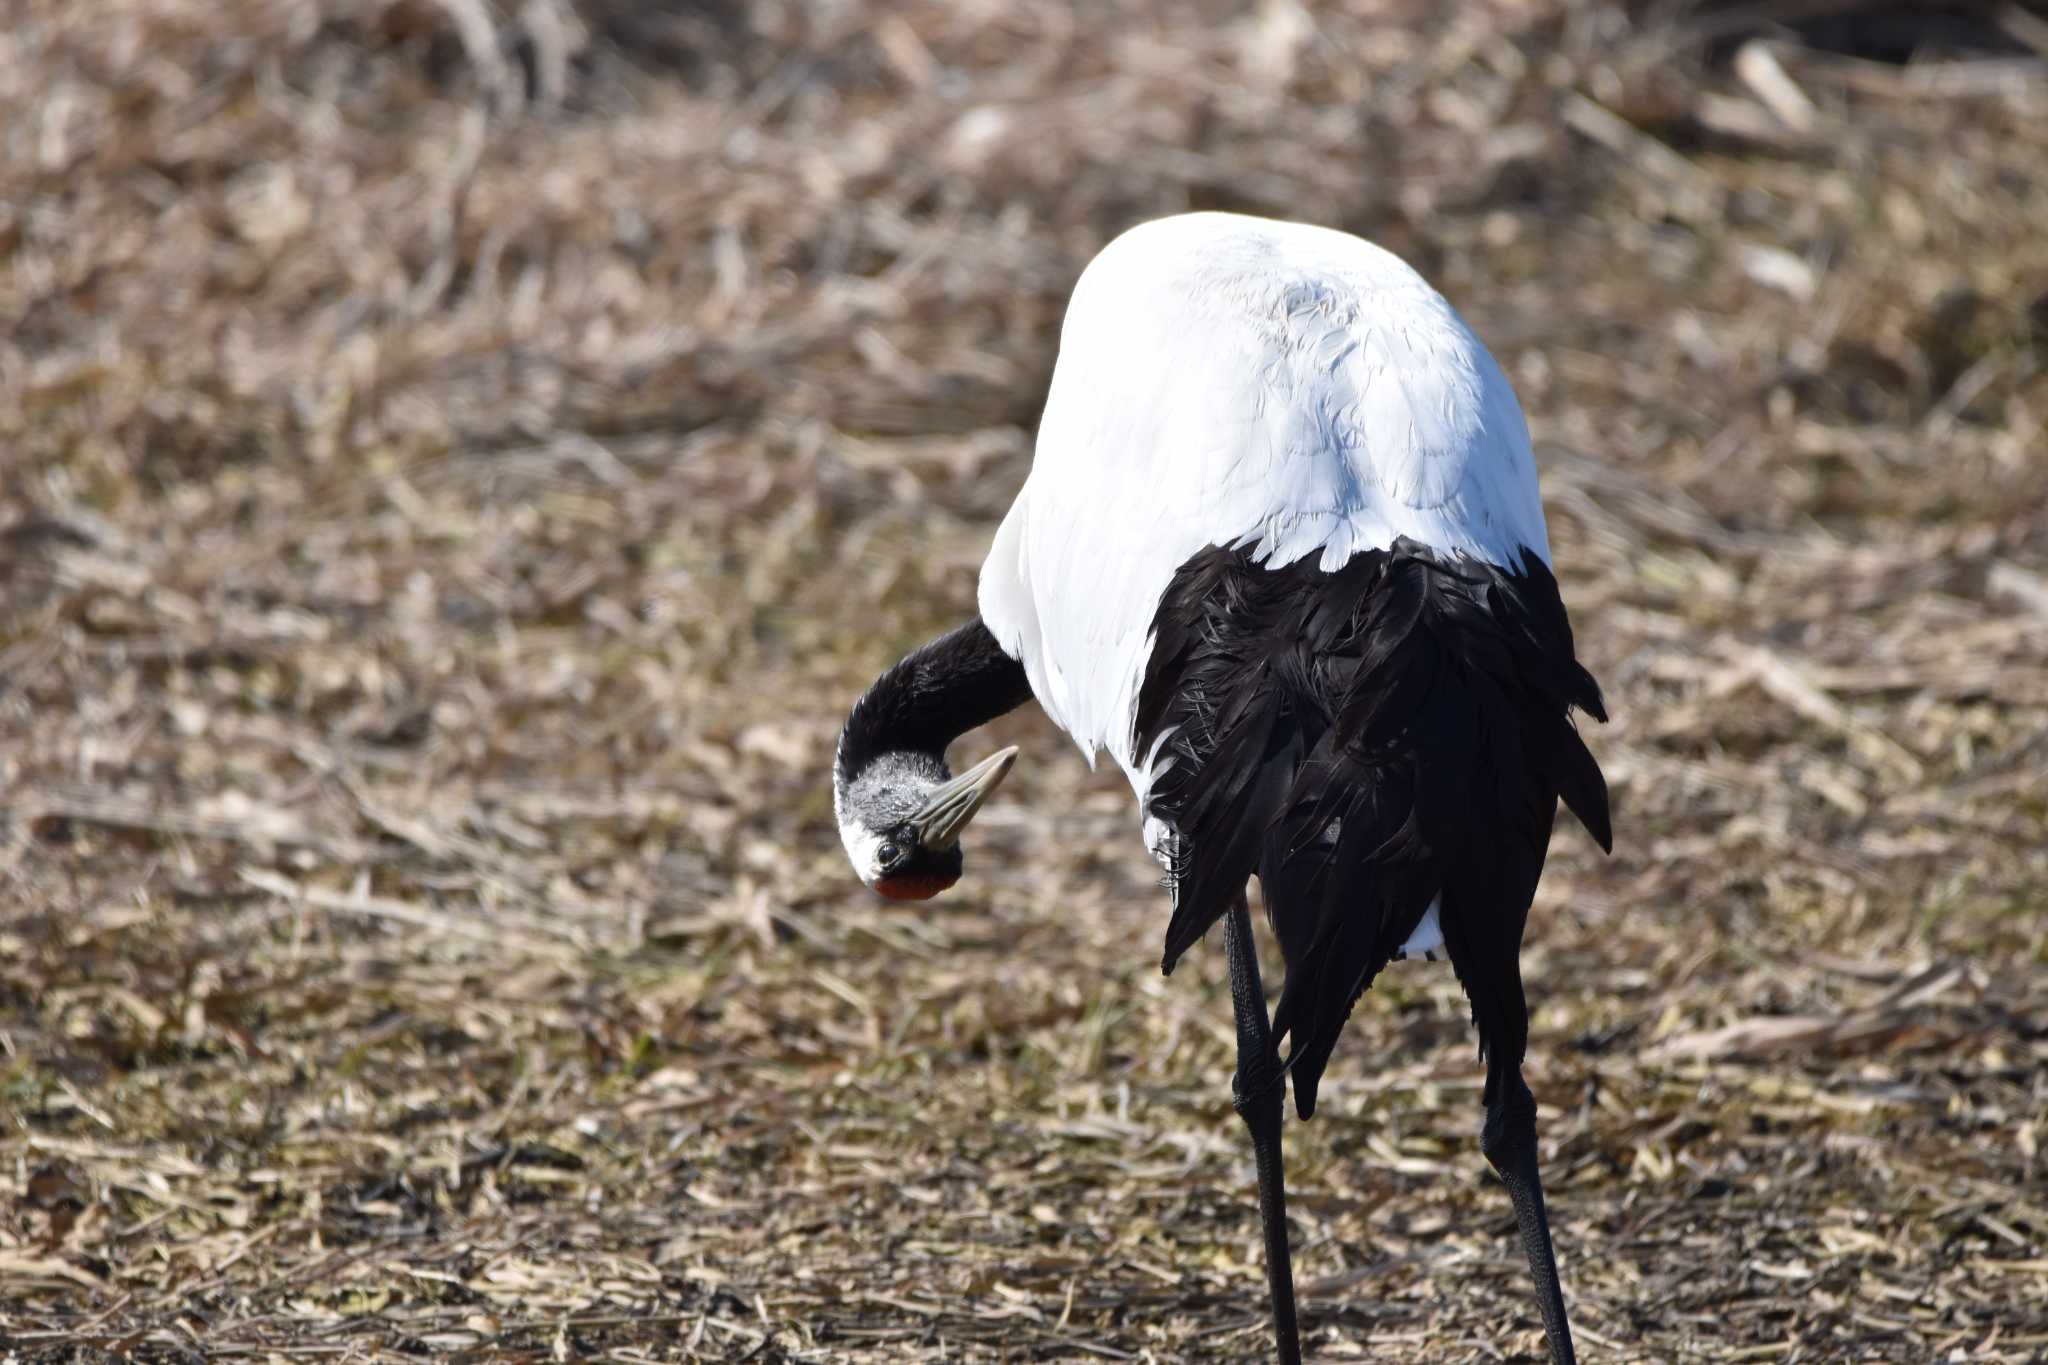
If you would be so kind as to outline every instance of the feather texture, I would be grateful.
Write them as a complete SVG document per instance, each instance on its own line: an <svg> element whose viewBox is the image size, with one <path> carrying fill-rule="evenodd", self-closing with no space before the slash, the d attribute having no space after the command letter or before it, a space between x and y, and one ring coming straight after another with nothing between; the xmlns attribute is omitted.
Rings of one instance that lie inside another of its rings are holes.
<svg viewBox="0 0 2048 1365"><path fill-rule="evenodd" d="M952 739L1030 700L1029 684L1014 655L1002 651L979 617L917 649L886 671L855 703L842 730L834 760L838 787L859 776L875 760L891 753L928 754L944 773L943 756Z"/></svg>
<svg viewBox="0 0 2048 1365"><path fill-rule="evenodd" d="M1577 663L1554 577L1527 428L1506 375L1448 302L1399 259L1351 235L1309 226L1205 212L1146 223L1117 238L1087 267L1072 297L1031 474L999 530L980 577L980 613L997 644L1020 662L1040 705L1090 756L1109 749L1138 794L1148 845L1168 865L1176 899L1163 954L1168 969L1258 873L1288 968L1274 1029L1287 1035L1298 1106L1306 1116L1331 1047L1356 998L1429 917L1472 1000L1483 1047L1519 1060L1527 1028L1515 955L1560 796L1604 847L1610 839L1605 781L1568 718L1572 707L1604 719L1596 684Z"/></svg>
<svg viewBox="0 0 2048 1365"><path fill-rule="evenodd" d="M1175 901L1162 959L1165 970L1221 916L1257 872L1288 970L1273 1029L1291 1040L1288 1062L1303 1117L1313 1111L1317 1079L1356 999L1415 932L1434 902L1449 955L1472 1000L1483 1046L1520 1054L1526 1032L1515 962L1560 795L1604 848L1610 841L1606 786L1569 717L1574 708L1605 719L1597 684L1575 660L1571 632L1553 576L1533 551L1513 571L1401 540L1328 571L1309 561L1269 569L1243 549L1208 548L1182 565L1156 608L1153 647L1135 716L1136 747L1164 750L1149 804L1172 833L1169 873Z"/></svg>
<svg viewBox="0 0 2048 1365"><path fill-rule="evenodd" d="M1107 747L1144 797L1149 771L1131 729L1155 608L1177 570L1205 546L1244 547L1273 567L1312 558L1327 570L1403 537L1436 550L1512 565L1525 545L1547 561L1547 539L1526 427L1509 383L1481 343L1441 295L1395 256L1341 231L1208 212L1160 220L1129 230L1099 253L1075 286L1031 474L999 530L980 577L980 612L1002 649L1022 661L1041 706L1090 756Z"/></svg>

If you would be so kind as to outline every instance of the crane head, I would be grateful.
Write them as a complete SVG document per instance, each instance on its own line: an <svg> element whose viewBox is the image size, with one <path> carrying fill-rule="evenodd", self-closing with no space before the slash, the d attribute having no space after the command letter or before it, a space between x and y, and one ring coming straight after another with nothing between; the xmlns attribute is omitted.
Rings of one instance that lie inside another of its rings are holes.
<svg viewBox="0 0 2048 1365"><path fill-rule="evenodd" d="M854 775L835 774L835 804L842 840L854 869L864 883L889 900L926 900L953 885L963 872L960 834L1009 771L1019 750L1009 746L953 777L940 756L910 751L881 753Z"/></svg>

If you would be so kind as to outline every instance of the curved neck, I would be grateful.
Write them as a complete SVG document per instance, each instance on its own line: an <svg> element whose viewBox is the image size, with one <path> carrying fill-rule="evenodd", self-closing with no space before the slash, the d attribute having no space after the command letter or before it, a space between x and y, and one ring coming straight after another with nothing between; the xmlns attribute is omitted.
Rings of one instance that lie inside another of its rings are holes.
<svg viewBox="0 0 2048 1365"><path fill-rule="evenodd" d="M943 758L945 747L961 734L1019 706L1033 695L1022 664L1005 654L977 615L972 621L916 649L880 676L854 705L842 733L835 762L842 780L856 776L879 754L901 751L921 752Z"/></svg>

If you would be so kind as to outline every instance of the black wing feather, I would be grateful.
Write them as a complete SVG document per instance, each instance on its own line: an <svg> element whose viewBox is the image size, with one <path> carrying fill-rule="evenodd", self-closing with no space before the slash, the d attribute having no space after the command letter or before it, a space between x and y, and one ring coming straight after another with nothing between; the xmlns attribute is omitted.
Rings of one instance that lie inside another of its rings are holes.
<svg viewBox="0 0 2048 1365"><path fill-rule="evenodd" d="M1161 746L1172 762L1151 784L1147 808L1172 828L1174 910L1161 963L1168 972L1258 874L1287 969L1273 1031L1290 1039L1289 1066L1301 1115L1312 1114L1318 1080L1351 1008L1440 897L1446 947L1473 1003L1483 1046L1520 1052L1527 1029L1515 959L1560 796L1603 848L1612 847L1606 784L1569 717L1573 709L1606 719L1596 683L1575 659L1567 613L1546 564L1526 550L1516 570L1442 555L1400 540L1327 572L1308 561L1267 569L1243 549L1208 548L1184 564L1161 601L1134 723L1138 754Z"/></svg>

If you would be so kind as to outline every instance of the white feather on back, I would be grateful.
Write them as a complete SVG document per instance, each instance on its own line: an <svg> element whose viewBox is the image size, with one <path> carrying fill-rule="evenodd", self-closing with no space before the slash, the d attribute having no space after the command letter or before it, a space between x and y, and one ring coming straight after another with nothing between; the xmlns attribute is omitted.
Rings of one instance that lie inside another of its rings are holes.
<svg viewBox="0 0 2048 1365"><path fill-rule="evenodd" d="M1275 567L1318 552L1326 569L1404 536L1439 550L1515 567L1524 544L1548 561L1549 549L1526 425L1506 375L1445 299L1394 255L1341 231L1206 212L1141 224L1111 242L1086 268L1071 299L1032 470L982 566L980 614L1002 648L1022 661L1041 706L1089 755L1107 747L1145 798L1147 756L1131 754L1134 709L1149 650L1152 616L1176 569L1207 545L1248 545Z"/></svg>

